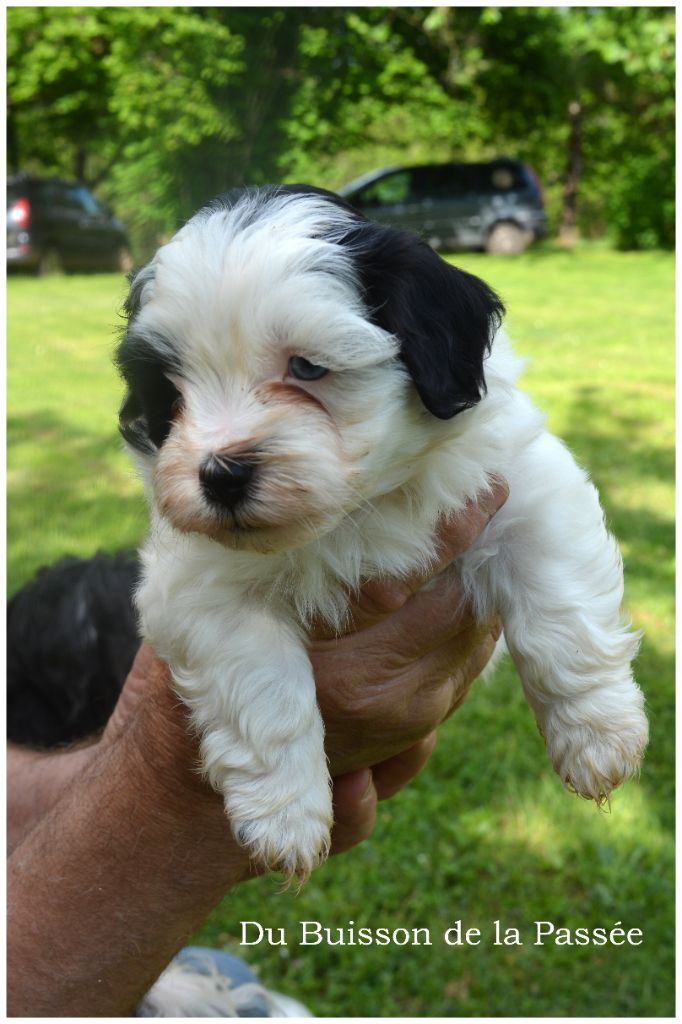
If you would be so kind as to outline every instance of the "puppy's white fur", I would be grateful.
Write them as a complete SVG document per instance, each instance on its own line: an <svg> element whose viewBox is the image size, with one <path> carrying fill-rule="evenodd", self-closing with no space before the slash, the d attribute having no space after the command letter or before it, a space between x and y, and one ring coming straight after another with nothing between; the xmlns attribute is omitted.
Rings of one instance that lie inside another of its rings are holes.
<svg viewBox="0 0 682 1024"><path fill-rule="evenodd" d="M563 444L545 430L542 416L516 387L520 364L500 329L484 366L487 391L478 404L442 421L423 409L400 353L400 339L373 323L365 304L354 261L340 241L348 227L347 214L317 196L272 196L264 203L248 195L233 205L202 211L180 231L133 283L137 301L131 323L135 338L174 362L168 374L181 397L164 443L135 453L151 498L152 530L143 550L144 576L137 598L144 635L171 665L174 683L200 732L203 765L213 786L222 793L235 835L257 861L305 877L327 852L332 814L323 732L306 645L306 627L316 615L342 628L348 597L367 578L400 576L431 562L437 518L484 493L496 476L509 483L509 499L458 564L462 579L481 619L500 611L506 640L555 768L566 785L600 802L637 768L648 737L642 696L629 671L639 640L621 620L622 570L618 547L606 530L596 491ZM199 486L199 469L208 456L234 457L256 452L256 485L248 500L230 516L218 516ZM287 361L295 355L330 369L319 381L291 380Z"/></svg>

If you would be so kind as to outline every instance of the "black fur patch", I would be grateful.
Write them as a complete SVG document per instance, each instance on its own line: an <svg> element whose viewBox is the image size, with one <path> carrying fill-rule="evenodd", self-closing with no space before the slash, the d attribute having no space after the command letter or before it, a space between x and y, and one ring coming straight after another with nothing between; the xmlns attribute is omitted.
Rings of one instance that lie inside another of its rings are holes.
<svg viewBox="0 0 682 1024"><path fill-rule="evenodd" d="M350 230L343 240L357 262L366 300L373 322L398 337L401 344L400 353L424 405L436 418L447 419L476 404L485 392L484 361L505 311L501 299L482 280L447 263L423 241L408 232L365 221Z"/></svg>
<svg viewBox="0 0 682 1024"><path fill-rule="evenodd" d="M125 440L134 447L143 452L152 453L162 445L168 434L172 423L174 404L181 398L178 390L168 378L167 372L179 372L179 368L168 355L163 355L162 350L168 346L152 344L149 340L128 332L117 352L116 363L129 388L119 411L119 429Z"/></svg>
<svg viewBox="0 0 682 1024"><path fill-rule="evenodd" d="M436 418L447 419L476 404L485 392L484 361L505 311L500 297L482 280L447 263L425 242L412 233L371 222L341 197L326 190L303 184L252 189L238 189L217 198L207 209L233 206L248 193L264 202L281 195L321 197L348 214L350 229L338 241L349 250L356 264L364 294L373 322L397 337L401 344L400 353L424 405Z"/></svg>
<svg viewBox="0 0 682 1024"><path fill-rule="evenodd" d="M86 738L102 730L109 718L134 659L139 643L132 595L140 571L136 557L131 554L108 555L100 552L87 561L68 556L52 567L41 569L35 578L13 596L7 607L7 731L9 741L47 749Z"/></svg>
<svg viewBox="0 0 682 1024"><path fill-rule="evenodd" d="M213 199L199 214L233 207L246 197L254 198L253 219L257 218L263 205L280 196L317 196L348 214L348 230L340 235L337 227L329 238L343 246L352 255L372 321L399 339L401 357L427 410L443 420L475 405L485 392L484 362L505 311L502 301L484 281L447 263L422 240L412 233L370 222L337 194L304 184L235 189ZM132 335L127 335L118 351L117 364L129 387L120 411L120 430L126 440L142 452L153 453L164 441L170 429L173 404L179 396L166 373L181 371L161 355L164 350ZM131 324L139 308L142 289L152 274L146 267L132 282L125 310Z"/></svg>
<svg viewBox="0 0 682 1024"><path fill-rule="evenodd" d="M250 198L256 201L255 210L256 218L258 209L271 201L283 196L313 196L321 198L343 210L354 220L365 220L364 216L336 193L314 186L303 184L289 184L287 185L269 185L258 187L251 187L235 188L219 195L209 202L199 213L205 212L209 213L225 209L231 209L244 199Z"/></svg>

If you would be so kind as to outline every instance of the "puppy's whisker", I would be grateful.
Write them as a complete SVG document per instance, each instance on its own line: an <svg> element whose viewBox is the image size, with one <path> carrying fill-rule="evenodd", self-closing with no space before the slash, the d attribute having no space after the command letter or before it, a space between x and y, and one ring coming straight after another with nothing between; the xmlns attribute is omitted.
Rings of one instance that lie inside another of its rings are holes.
<svg viewBox="0 0 682 1024"><path fill-rule="evenodd" d="M385 521L385 517L377 504L364 495L356 488L349 484L349 489L357 503L356 507L350 510L347 515L347 518L352 521L359 531L363 528L354 518L354 513L360 509L364 511L369 515L381 522Z"/></svg>

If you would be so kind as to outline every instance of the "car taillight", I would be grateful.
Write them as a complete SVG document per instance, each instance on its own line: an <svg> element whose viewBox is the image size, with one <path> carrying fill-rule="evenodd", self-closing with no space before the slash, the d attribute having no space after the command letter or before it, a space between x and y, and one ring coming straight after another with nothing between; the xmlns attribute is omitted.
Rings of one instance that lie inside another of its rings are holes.
<svg viewBox="0 0 682 1024"><path fill-rule="evenodd" d="M12 221L18 228L25 229L29 227L31 210L29 200L24 197L18 199L8 212L8 219Z"/></svg>

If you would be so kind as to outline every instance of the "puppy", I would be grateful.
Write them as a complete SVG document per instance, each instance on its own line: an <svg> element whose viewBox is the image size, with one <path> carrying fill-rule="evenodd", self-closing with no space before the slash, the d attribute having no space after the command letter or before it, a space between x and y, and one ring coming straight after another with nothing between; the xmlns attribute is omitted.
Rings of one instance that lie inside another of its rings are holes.
<svg viewBox="0 0 682 1024"><path fill-rule="evenodd" d="M596 490L562 443L545 430L542 416L515 386L520 367L502 328L503 304L486 283L446 263L414 235L370 222L336 196L306 185L246 190L221 197L196 214L132 281L126 307L127 327L116 358L128 389L120 414L120 430L137 461L151 502L151 532L142 552L143 578L136 597L144 635L171 667L174 684L200 734L203 769L223 800L236 838L259 864L305 878L328 852L332 810L323 731L306 644L306 629L319 616L339 630L346 621L348 597L366 578L399 577L431 562L437 520L485 492L497 475L511 487L507 503L457 564L466 592L481 619L500 611L508 646L557 773L569 788L600 803L637 768L648 738L642 698L629 669L639 641L621 620L622 568L617 545L606 529Z"/></svg>

